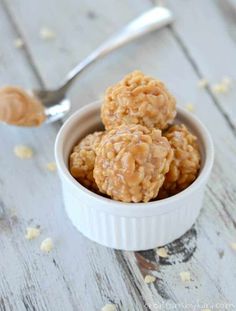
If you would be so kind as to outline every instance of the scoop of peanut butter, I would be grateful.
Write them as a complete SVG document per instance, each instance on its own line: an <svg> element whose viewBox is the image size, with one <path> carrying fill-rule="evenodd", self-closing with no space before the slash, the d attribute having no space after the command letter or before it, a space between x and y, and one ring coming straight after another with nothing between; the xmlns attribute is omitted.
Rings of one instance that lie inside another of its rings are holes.
<svg viewBox="0 0 236 311"><path fill-rule="evenodd" d="M0 89L0 121L4 122L11 125L24 126L29 127L38 126L43 123L46 117L43 106L40 101L39 101L34 97L30 95L19 87L7 86Z"/></svg>

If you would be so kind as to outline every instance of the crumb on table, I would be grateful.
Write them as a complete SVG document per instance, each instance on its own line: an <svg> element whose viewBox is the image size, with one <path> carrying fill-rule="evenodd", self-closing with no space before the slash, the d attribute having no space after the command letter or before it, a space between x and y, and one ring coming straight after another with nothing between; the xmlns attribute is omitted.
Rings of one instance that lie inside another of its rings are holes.
<svg viewBox="0 0 236 311"><path fill-rule="evenodd" d="M190 112L194 112L195 110L195 108L193 104L192 103L188 103L188 105L187 103L185 107L186 109L187 110Z"/></svg>
<svg viewBox="0 0 236 311"><path fill-rule="evenodd" d="M230 245L232 249L236 251L236 242L232 242Z"/></svg>
<svg viewBox="0 0 236 311"><path fill-rule="evenodd" d="M189 271L181 271L183 272L179 272L181 273L179 274L182 281L185 282L189 282L191 280L191 276Z"/></svg>
<svg viewBox="0 0 236 311"><path fill-rule="evenodd" d="M48 163L47 163L46 167L48 171L54 172L55 170L56 172L57 167L55 162L50 162Z"/></svg>
<svg viewBox="0 0 236 311"><path fill-rule="evenodd" d="M41 251L46 253L50 252L53 248L53 242L51 238L46 238L46 239L42 241L40 247Z"/></svg>
<svg viewBox="0 0 236 311"><path fill-rule="evenodd" d="M24 41L20 38L16 38L14 41L14 46L19 49L20 47L21 49L24 45Z"/></svg>
<svg viewBox="0 0 236 311"><path fill-rule="evenodd" d="M158 249L157 247L156 252L159 257L165 258L169 257L169 256L165 248L163 247L159 248Z"/></svg>
<svg viewBox="0 0 236 311"><path fill-rule="evenodd" d="M29 147L25 145L16 145L14 148L14 154L19 158L24 159L28 159L32 157L33 155L33 150Z"/></svg>
<svg viewBox="0 0 236 311"><path fill-rule="evenodd" d="M116 306L113 304L109 304L111 303L107 304L103 307L102 307L101 311L116 311Z"/></svg>
<svg viewBox="0 0 236 311"><path fill-rule="evenodd" d="M198 81L198 86L199 88L203 88L207 87L209 83L207 79L205 78L203 78Z"/></svg>
<svg viewBox="0 0 236 311"><path fill-rule="evenodd" d="M220 82L213 85L212 87L212 91L216 94L223 94L227 93L230 89L232 84L232 82L231 78L227 77L223 77L221 81Z"/></svg>
<svg viewBox="0 0 236 311"><path fill-rule="evenodd" d="M31 227L27 227L26 229L26 233L25 237L27 240L31 240L37 238L40 234L40 230L39 228Z"/></svg>
<svg viewBox="0 0 236 311"><path fill-rule="evenodd" d="M144 282L147 284L152 283L156 281L156 277L151 275L146 275L144 279Z"/></svg>
<svg viewBox="0 0 236 311"><path fill-rule="evenodd" d="M46 27L42 27L40 30L40 37L44 40L50 40L55 38L56 37L56 33L50 29Z"/></svg>

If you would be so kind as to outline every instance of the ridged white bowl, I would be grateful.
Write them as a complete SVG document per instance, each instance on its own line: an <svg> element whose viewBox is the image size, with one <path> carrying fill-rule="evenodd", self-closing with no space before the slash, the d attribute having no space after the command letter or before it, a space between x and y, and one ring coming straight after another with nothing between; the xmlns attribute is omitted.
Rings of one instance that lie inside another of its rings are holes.
<svg viewBox="0 0 236 311"><path fill-rule="evenodd" d="M124 203L105 198L90 191L84 187L72 177L68 169L68 161L69 155L74 145L87 134L102 128L100 117L100 101L86 106L74 113L65 123L60 130L57 136L55 146L55 156L62 187L65 208L68 216L76 228L88 238L108 247L125 250L145 250L166 244L173 241L182 235L193 225L201 209L203 196L206 184L212 168L214 153L213 144L210 136L204 125L194 116L186 111L182 108L178 107L177 112L177 122L181 122L187 125L198 138L201 150L202 162L200 173L198 177L193 184L179 194L166 199L145 203Z"/></svg>

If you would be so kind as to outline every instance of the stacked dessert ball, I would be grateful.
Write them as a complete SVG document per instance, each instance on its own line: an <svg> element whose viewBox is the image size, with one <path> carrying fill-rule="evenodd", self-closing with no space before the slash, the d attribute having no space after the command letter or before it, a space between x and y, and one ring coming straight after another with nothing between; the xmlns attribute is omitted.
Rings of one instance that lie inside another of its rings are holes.
<svg viewBox="0 0 236 311"><path fill-rule="evenodd" d="M163 83L138 71L134 71L121 81L107 89L101 111L101 118L105 128L105 132L96 132L85 137L74 147L70 156L70 172L79 182L89 189L106 195L115 200L126 202L147 202L153 199L160 199L168 197L185 189L196 179L200 166L200 154L197 139L183 124L171 125L176 115L176 105L174 97L170 94Z"/></svg>

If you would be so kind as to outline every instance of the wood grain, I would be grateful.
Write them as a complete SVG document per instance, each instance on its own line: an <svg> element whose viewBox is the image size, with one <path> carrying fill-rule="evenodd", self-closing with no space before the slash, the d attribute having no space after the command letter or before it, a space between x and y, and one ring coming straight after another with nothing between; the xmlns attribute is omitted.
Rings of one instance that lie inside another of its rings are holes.
<svg viewBox="0 0 236 311"><path fill-rule="evenodd" d="M236 62L235 54L236 46L236 6L235 1L225 0L227 1L206 1L202 0L196 1L192 0L188 1L182 0L180 6L178 1L168 0L167 2L171 9L175 12L176 20L173 29L175 33L185 50L192 64L195 68L199 78L205 78L209 81L210 85L207 91L224 116L234 132L236 127L236 110L235 106L236 90L236 76L235 72ZM212 90L213 86L221 81L224 76L229 77L232 81L232 88L225 94L215 94Z"/></svg>
<svg viewBox="0 0 236 311"><path fill-rule="evenodd" d="M183 303L199 304L199 310L204 308L203 304L232 303L236 305L235 292L236 269L235 252L229 247L236 237L236 214L235 210L236 184L234 173L236 166L236 141L231 106L236 97L234 90L226 95L213 95L209 89L197 89L197 83L200 77L207 77L212 84L224 75L234 76L233 67L234 42L222 24L226 23L224 14L214 2L177 0L169 2L177 19L174 26L149 35L113 53L90 69L80 77L70 93L74 111L79 107L100 97L105 88L131 70L138 68L165 81L178 100L178 104L184 106L190 102L194 103L196 113L209 129L214 139L216 154L214 169L207 190L202 212L195 226L179 240L166 246L170 257L166 260L158 258L154 250L140 253L137 264L137 253L112 251L87 240L75 230L66 218L63 208L59 182L57 176L45 170L45 164L53 159L53 143L60 124L32 130L1 127L0 149L8 156L0 158L2 184L0 188L1 208L0 235L0 246L4 253L0 260L0 310L98 310L109 301L116 304L119 310L157 310L160 305L167 309L167 304L175 305L177 310L183 310ZM98 5L92 2L71 0L31 2L13 0L5 2L5 9L0 11L0 23L6 30L4 38L7 48L1 48L4 58L0 78L1 83L16 83L24 86L39 85L40 79L48 86L57 85L67 70L110 34L138 14L152 5L152 1L113 1L101 0ZM27 143L35 149L35 157L25 163L13 157L12 150L16 143ZM24 240L24 229L29 224L42 226L42 236L37 240L30 242ZM48 256L42 255L39 250L40 240L51 235L55 241L55 250ZM38 37L41 26L47 26L56 32L56 40L44 41ZM18 31L26 42L26 50L14 50L11 44ZM191 283L182 283L178 274L182 271L191 271ZM145 284L143 280L146 273L157 276L156 284ZM207 34L203 27L209 20L200 14L202 9L206 10L212 23ZM213 44L206 44L209 40L209 33L221 32L220 38L213 38ZM192 5L196 22L194 28L190 12ZM221 56L228 59L224 67L221 63ZM224 49L220 43L226 37ZM140 264L140 255L146 263ZM12 209L16 209L16 216L12 215ZM5 271L10 259L10 268ZM153 264L150 271L147 264Z"/></svg>
<svg viewBox="0 0 236 311"><path fill-rule="evenodd" d="M0 259L1 289L1 308L19 310L98 310L109 301L128 309L143 310L142 298L138 294L116 259L114 252L86 240L81 234L77 233L67 219L63 209L59 182L56 174L46 171L46 164L53 160L53 144L60 124L56 124L37 129L23 129L1 126L1 138L0 147L7 156L1 158L1 166L6 168L1 173L2 184L0 189L2 213L1 222L1 248L4 252L4 257ZM2 8L1 13L5 18L3 27L10 30L5 34L7 39L6 43L11 53L9 58L8 50L4 55L4 65L11 64L15 71L9 73L9 78L2 83L12 83L21 85L25 87L38 86L37 80L33 83L34 70L27 61L30 51L19 50L13 49L13 42L16 35L14 27ZM13 153L14 145L22 143L31 146L35 152L33 159L24 162L16 158ZM40 225L42 233L39 239L31 242L24 240L25 228L29 225ZM55 244L55 250L48 256L41 254L39 250L40 241L47 236L51 236ZM8 73L6 69L0 79L6 79ZM18 62L23 68L15 69ZM6 269L10 258L11 262L10 268ZM16 216L12 216L12 210L16 212Z"/></svg>

